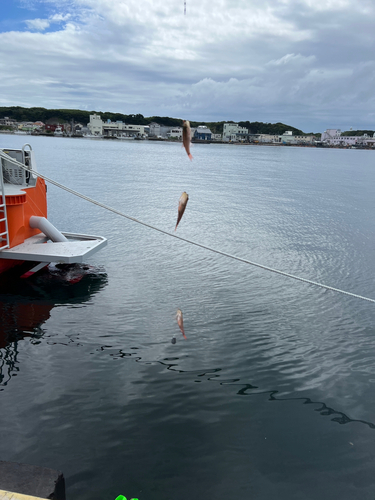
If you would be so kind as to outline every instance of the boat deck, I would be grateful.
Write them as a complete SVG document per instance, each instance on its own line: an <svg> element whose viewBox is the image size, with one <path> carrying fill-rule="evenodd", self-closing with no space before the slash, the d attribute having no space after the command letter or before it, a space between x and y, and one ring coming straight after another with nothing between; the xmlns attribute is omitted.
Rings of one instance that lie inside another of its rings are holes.
<svg viewBox="0 0 375 500"><path fill-rule="evenodd" d="M68 263L84 263L87 258L94 253L107 244L107 239L103 237L70 233L61 233L69 240L66 242L53 242L47 238L44 234L40 234L30 237L23 243L12 248L4 249L0 251L0 259L7 259L29 261Z"/></svg>

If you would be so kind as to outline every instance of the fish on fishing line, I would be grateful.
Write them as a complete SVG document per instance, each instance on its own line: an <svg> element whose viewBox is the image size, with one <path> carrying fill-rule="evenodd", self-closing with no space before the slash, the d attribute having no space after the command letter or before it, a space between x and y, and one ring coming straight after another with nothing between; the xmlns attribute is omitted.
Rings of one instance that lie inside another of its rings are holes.
<svg viewBox="0 0 375 500"><path fill-rule="evenodd" d="M187 193L185 192L183 192L181 196L180 196L178 208L178 215L177 222L175 228L175 232L176 230L178 225L183 215L186 208L187 203L189 199L189 197Z"/></svg>
<svg viewBox="0 0 375 500"><path fill-rule="evenodd" d="M187 120L183 120L183 134L182 132L183 145L190 160L194 159L190 152L191 134L190 122Z"/></svg>

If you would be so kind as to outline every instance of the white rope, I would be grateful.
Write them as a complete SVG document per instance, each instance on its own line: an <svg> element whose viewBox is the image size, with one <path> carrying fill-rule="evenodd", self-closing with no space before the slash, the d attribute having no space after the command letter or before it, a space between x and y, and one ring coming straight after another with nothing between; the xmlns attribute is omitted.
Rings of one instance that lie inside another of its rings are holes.
<svg viewBox="0 0 375 500"><path fill-rule="evenodd" d="M166 231L137 219L109 206L97 201L59 183L29 168L23 164L10 157L0 150L0 156L50 183L74 195L98 206L114 213L144 226L166 235L196 246L220 255L260 268L280 275L322 288L350 296L356 298L375 303L375 299L369 298L317 282L304 278L293 275L289 273L272 268L268 266L253 262L249 260L221 251Z"/></svg>

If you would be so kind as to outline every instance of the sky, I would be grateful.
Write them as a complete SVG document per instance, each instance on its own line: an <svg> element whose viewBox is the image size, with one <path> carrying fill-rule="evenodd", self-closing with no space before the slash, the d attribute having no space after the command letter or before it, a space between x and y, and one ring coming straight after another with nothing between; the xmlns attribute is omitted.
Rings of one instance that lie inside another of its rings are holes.
<svg viewBox="0 0 375 500"><path fill-rule="evenodd" d="M153 116L167 116L195 121L257 121L271 123L281 122L308 132L322 132L328 128L375 130L375 0L186 0L186 15L183 0L0 0L0 106L14 106L94 110Z"/></svg>

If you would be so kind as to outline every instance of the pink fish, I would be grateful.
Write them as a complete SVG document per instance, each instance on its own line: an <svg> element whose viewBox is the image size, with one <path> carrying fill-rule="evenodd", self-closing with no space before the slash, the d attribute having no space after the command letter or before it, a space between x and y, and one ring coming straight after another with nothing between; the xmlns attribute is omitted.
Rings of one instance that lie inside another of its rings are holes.
<svg viewBox="0 0 375 500"><path fill-rule="evenodd" d="M191 130L189 121L185 120L183 120L183 145L190 160L194 159L193 158L190 152L191 134Z"/></svg>
<svg viewBox="0 0 375 500"><path fill-rule="evenodd" d="M175 228L175 232L182 217L186 207L189 197L187 193L185 192L183 192L181 196L180 196L178 208L178 217L177 222Z"/></svg>
<svg viewBox="0 0 375 500"><path fill-rule="evenodd" d="M178 308L176 315L177 322L180 329L184 338L187 339L184 332L183 321L183 315L181 310L179 309Z"/></svg>

